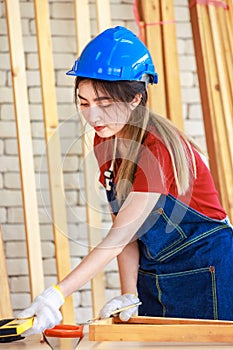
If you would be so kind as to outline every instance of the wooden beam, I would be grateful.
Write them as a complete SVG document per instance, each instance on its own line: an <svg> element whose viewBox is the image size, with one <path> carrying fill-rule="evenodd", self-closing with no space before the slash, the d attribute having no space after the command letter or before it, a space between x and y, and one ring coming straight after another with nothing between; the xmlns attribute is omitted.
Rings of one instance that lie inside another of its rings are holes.
<svg viewBox="0 0 233 350"><path fill-rule="evenodd" d="M141 15L144 22L145 32L145 42L149 49L150 50L153 62L155 65L155 69L158 73L158 77L159 81L158 85L149 86L149 106L152 111L164 116L167 116L166 96L165 83L163 53L162 28L160 24L161 20L160 4L158 0L145 1L141 0L140 6L141 10Z"/></svg>
<svg viewBox="0 0 233 350"><path fill-rule="evenodd" d="M220 81L221 77L218 74L214 40L211 28L208 7L196 4L190 8L190 12L197 63L199 82L202 104L203 114L208 152L211 171L218 191L219 192L222 204L231 220L233 219L233 175L231 151L229 145L232 139L228 140L228 132L226 129L226 122L222 102L222 98L220 88Z"/></svg>
<svg viewBox="0 0 233 350"><path fill-rule="evenodd" d="M167 101L167 116L178 128L182 130L184 129L184 125L182 107L181 91L180 80L180 71L178 61L177 45L176 30L175 18L174 13L174 0L161 0L160 3L161 8L162 28L163 39L164 55L164 60L165 82Z"/></svg>
<svg viewBox="0 0 233 350"><path fill-rule="evenodd" d="M179 129L183 130L184 126L183 118L181 94L178 59L176 36L176 30L174 14L174 6L173 1L161 0L157 0L145 1L141 0L138 4L138 10L140 13L140 18L145 26L146 38L145 42L152 56L153 61L159 77L159 82L157 86L149 86L149 105L152 110L171 120Z"/></svg>
<svg viewBox="0 0 233 350"><path fill-rule="evenodd" d="M7 271L5 257L4 246L1 227L0 225L0 282L1 288L0 309L0 319L9 318L13 317L12 306L11 304L10 291L8 280L8 276Z"/></svg>
<svg viewBox="0 0 233 350"><path fill-rule="evenodd" d="M230 38L231 48L232 51L233 49L233 44L232 46L233 39L232 41L233 37L233 1L231 0L226 0L226 2L228 6L228 10L226 14L227 20L226 22Z"/></svg>
<svg viewBox="0 0 233 350"><path fill-rule="evenodd" d="M135 321L137 317L134 317L131 323L131 319L126 323L116 323L114 318L97 321L89 326L89 340L94 341L106 341L137 342L172 342L185 343L183 342L192 343L222 343L233 342L233 322L227 322L219 323L222 321L198 321L187 320L183 322L171 322L171 319L166 322L166 317L163 322L159 321L156 325L156 318L152 318L154 319L152 323L146 318L145 322L142 317L139 316L139 322Z"/></svg>
<svg viewBox="0 0 233 350"><path fill-rule="evenodd" d="M75 21L76 37L77 55L78 57L81 53L83 49L90 40L91 38L90 18L89 1L87 0L74 0Z"/></svg>
<svg viewBox="0 0 233 350"><path fill-rule="evenodd" d="M145 324L164 325L181 324L192 325L196 324L201 325L229 325L233 326L233 321L221 320L201 319L179 318L162 317L142 316L135 316L131 317L129 321L123 321L117 316L115 317L114 318L114 325L115 323L124 324Z"/></svg>
<svg viewBox="0 0 233 350"><path fill-rule="evenodd" d="M88 227L88 235L89 251L95 247L102 239L101 226L101 211L99 197L99 191L95 184L96 179L94 175L97 171L97 167L96 160L93 153L93 145L94 131L89 129L88 132L83 131L82 141L84 164L85 192L87 221ZM77 50L77 56L79 56L81 52L81 48L85 46L91 39L90 20L90 16L88 16L88 2L84 3L81 5L79 0L75 0L75 5L76 9L75 13ZM105 302L105 291L104 272L100 272L91 280L92 298L92 307L93 317L97 317L101 308ZM83 33L83 28L86 28L85 33Z"/></svg>
<svg viewBox="0 0 233 350"><path fill-rule="evenodd" d="M12 82L13 86L15 115L19 158L20 167L21 185L24 213L24 218L26 235L28 259L30 286L32 299L41 292L44 288L42 258L38 215L36 189L34 169L33 152L29 112L27 87L26 80L25 64L20 13L19 1L15 0L5 0L7 24L8 28L8 35L11 64Z"/></svg>
<svg viewBox="0 0 233 350"><path fill-rule="evenodd" d="M98 32L101 32L111 27L111 14L110 1L108 0L96 0L96 16Z"/></svg>
<svg viewBox="0 0 233 350"><path fill-rule="evenodd" d="M102 232L101 210L98 184L96 184L97 178L98 169L97 162L94 155L93 148L93 139L94 135L93 131L89 131L89 132L85 134L85 140L83 137L83 153L84 161L85 183L86 205L87 218L88 228L88 235L89 251L98 245L103 239ZM98 317L100 309L102 308L106 301L105 296L105 286L104 271L100 271L91 281L92 289L92 303L93 317Z"/></svg>
<svg viewBox="0 0 233 350"><path fill-rule="evenodd" d="M233 2L231 2L231 6L229 1L229 3L229 9L227 10L222 9L222 10L218 12L218 16L217 21L220 33L221 38L220 39L222 47L223 52L222 55L222 59L224 60L225 66L225 77L228 81L228 88L230 96L231 102L231 107L232 109L233 93L233 83L232 85L233 77L233 63L232 65L233 59L233 19L232 22L232 26L230 25L229 14L233 17ZM233 123L233 114L231 111L231 115L232 117L231 119Z"/></svg>
<svg viewBox="0 0 233 350"><path fill-rule="evenodd" d="M44 119L45 136L47 148L47 153L48 167L50 186L50 197L52 213L52 222L54 235L56 258L57 272L58 280L63 279L70 271L70 265L69 242L67 230L67 222L63 183L63 177L60 141L58 127L57 105L56 100L55 81L51 37L50 30L48 0L34 0L37 35L38 51L40 67L41 87L43 107ZM62 308L63 320L64 323L75 323L74 310L72 296L65 299L66 301Z"/></svg>
<svg viewBox="0 0 233 350"><path fill-rule="evenodd" d="M230 72L227 66L226 56L227 52L225 49L228 43L228 38L224 30L224 29L226 18L224 15L226 14L226 10L221 7L217 9L213 6L209 6L209 13L211 30L213 38L214 49L216 60L217 74L218 72L219 89L221 96L221 101L223 109L223 122L225 127L227 136L228 148L230 155L231 163L231 167L233 170L233 150L231 146L233 138L233 125L232 121L233 109L231 91L231 87L233 80L233 74L231 82L230 79L229 73L232 72L233 66L233 56L231 59ZM220 16L225 20L219 21ZM225 41L225 47L223 46Z"/></svg>

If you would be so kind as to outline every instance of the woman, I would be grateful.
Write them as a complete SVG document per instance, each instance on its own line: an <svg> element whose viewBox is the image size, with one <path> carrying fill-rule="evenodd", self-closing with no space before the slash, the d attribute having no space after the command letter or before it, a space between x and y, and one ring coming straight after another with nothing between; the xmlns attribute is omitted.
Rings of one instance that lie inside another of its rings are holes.
<svg viewBox="0 0 233 350"><path fill-rule="evenodd" d="M94 149L100 168L100 181L105 186L113 217L113 224L107 235L68 276L57 285L47 289L19 316L24 317L35 315L34 324L29 334L36 333L53 326L61 320L60 308L66 297L81 287L116 256L118 261L122 295L111 300L100 311L100 318L108 317L113 310L140 301L139 314L154 316L220 319L233 320L233 289L230 282L233 277L233 251L232 238L233 230L221 205L210 173L197 147L166 119L150 112L146 109L148 84L157 83L157 76L149 52L142 42L130 31L122 27L107 29L88 44L68 75L76 76L75 85L75 103L85 119L95 130ZM120 317L126 321L137 311L137 306L121 313Z"/></svg>

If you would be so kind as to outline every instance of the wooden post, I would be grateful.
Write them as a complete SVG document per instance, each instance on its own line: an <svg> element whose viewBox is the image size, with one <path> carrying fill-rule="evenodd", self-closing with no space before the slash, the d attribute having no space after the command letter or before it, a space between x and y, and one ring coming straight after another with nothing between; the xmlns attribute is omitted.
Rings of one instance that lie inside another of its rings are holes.
<svg viewBox="0 0 233 350"><path fill-rule="evenodd" d="M90 142L92 139L93 141L94 133L90 130L83 141L83 145L85 142L85 146L83 148L84 164L85 178L86 200L87 221L88 225L88 233L89 251L98 245L103 239L101 229L102 225L101 218L101 212L99 194L99 189L96 183L97 165L93 150L93 142L94 141ZM102 308L105 303L105 286L104 271L100 271L91 281L92 291L92 303L93 317L98 317L100 309ZM88 147L87 139L89 140L89 146Z"/></svg>
<svg viewBox="0 0 233 350"><path fill-rule="evenodd" d="M58 122L56 98L52 48L49 20L49 12L47 0L34 0L37 32L38 52L39 56L40 68L41 86L43 106L44 118L45 136L47 147L47 156L49 173L50 187L50 192L54 237L56 253L56 259L58 280L63 279L70 271L70 264L69 243L67 229L67 222L65 200L64 196L62 167L60 141L58 129ZM65 299L66 301L62 308L63 320L64 323L75 323L74 310L72 296Z"/></svg>
<svg viewBox="0 0 233 350"><path fill-rule="evenodd" d="M10 295L10 291L9 287L7 270L6 265L4 249L1 227L0 225L0 282L1 288L0 309L0 318L10 318L13 316L11 302Z"/></svg>
<svg viewBox="0 0 233 350"><path fill-rule="evenodd" d="M75 19L76 39L77 53L77 57L81 53L85 45L90 41L91 37L90 19L89 2L88 0L75 0L74 3Z"/></svg>
<svg viewBox="0 0 233 350"><path fill-rule="evenodd" d="M218 15L217 20L220 36L220 44L221 42L223 52L221 57L224 62L225 66L225 71L224 69L225 74L224 78L227 79L227 85L228 85L227 89L230 95L229 98L231 102L231 110L233 107L232 108L233 94L233 83L232 85L233 77L233 25L231 28L229 21L229 13L233 18L233 3L232 1L231 5L227 11L223 9L216 15ZM232 123L233 121L233 114L232 109L230 113L230 114L232 118L231 119ZM232 19L232 25L233 21Z"/></svg>
<svg viewBox="0 0 233 350"><path fill-rule="evenodd" d="M82 135L82 142L84 162L85 189L86 193L86 207L88 230L88 236L89 250L96 246L102 239L101 226L101 213L98 193L98 189L95 188L96 161L93 157L93 143L94 131L87 131L89 132ZM90 19L88 15L89 14L88 1L81 3L79 0L75 0L75 10L77 50L77 57L81 53L81 49L90 41ZM93 317L97 317L101 308L105 302L105 293L104 272L100 272L91 280L92 294L92 305ZM85 32L83 32L83 28L85 28Z"/></svg>
<svg viewBox="0 0 233 350"><path fill-rule="evenodd" d="M167 116L176 126L182 130L184 129L183 115L182 108L181 92L180 81L180 72L178 62L177 46L176 35L176 29L174 11L174 0L162 0L160 1L162 20L162 31L163 35L164 55L165 84L165 87L167 99Z"/></svg>
<svg viewBox="0 0 233 350"><path fill-rule="evenodd" d="M149 105L152 110L171 120L179 129L183 130L184 126L182 108L181 91L180 84L178 60L176 37L176 30L174 16L174 6L173 1L161 0L157 0L145 1L141 0L138 9L141 14L141 20L145 23L146 39L145 45L146 44L152 56L153 61L159 77L159 82L157 86L149 87Z"/></svg>
<svg viewBox="0 0 233 350"><path fill-rule="evenodd" d="M110 1L108 0L96 0L96 9L97 23L98 31L101 32L111 27L111 18Z"/></svg>
<svg viewBox="0 0 233 350"><path fill-rule="evenodd" d="M229 133L233 132L232 128L226 118L229 118L225 111L222 103L223 99L222 92L220 87L222 78L219 74L218 65L224 63L217 61L221 59L219 54L216 55L216 33L213 34L210 19L213 21L213 17L209 16L209 11L208 6L201 6L197 4L190 8L191 21L196 55L199 81L201 97L207 144L211 171L218 191L219 192L222 204L231 220L233 220L233 179L232 156L232 150L230 146L233 138L228 139ZM215 11L221 8L214 8ZM226 129L230 126L230 130Z"/></svg>
<svg viewBox="0 0 233 350"><path fill-rule="evenodd" d="M224 23L219 21L219 17L225 14L227 12L222 8L217 9L213 6L209 6L209 10L210 24L213 37L214 50L216 59L216 64L218 76L219 85L219 89L221 96L221 101L223 109L223 120L225 120L225 127L227 136L228 148L230 152L231 164L233 170L233 151L231 146L233 138L233 124L232 120L233 110L233 106L232 104L233 100L231 94L231 87L233 80L229 81L229 71L227 67L226 57L226 53L224 47L224 41L226 47L228 40L227 36L223 36ZM233 57L231 57L231 69L233 66ZM220 27L221 23L223 25Z"/></svg>
<svg viewBox="0 0 233 350"><path fill-rule="evenodd" d="M44 288L43 272L41 248L37 204L36 189L33 158L33 150L31 136L30 122L26 80L25 65L20 14L19 1L15 0L5 0L7 24L8 26L8 34L11 64L12 79L14 98L15 117L16 121L17 135L20 169L24 215L28 257L29 273L31 293L31 298L34 299Z"/></svg>
<svg viewBox="0 0 233 350"><path fill-rule="evenodd" d="M126 322L122 322L119 318L115 317L97 321L89 325L89 340L101 342L106 341L137 342L157 342L176 343L231 343L233 340L233 322L229 321L207 320L170 318L164 317L150 317L139 316L130 318L130 320ZM155 347L162 350L162 346ZM146 349L146 345L145 347L139 349ZM178 348L182 348L179 345Z"/></svg>
<svg viewBox="0 0 233 350"><path fill-rule="evenodd" d="M155 68L158 73L158 77L159 81L158 85L154 86L149 85L149 106L152 111L164 116L167 116L166 94L165 89L165 79L164 68L163 51L162 32L162 28L160 24L161 18L160 7L159 0L153 0L151 1L142 1L141 5L142 17L144 21L145 33L145 42L149 49L151 53L152 59L155 65ZM152 23L158 23L153 25Z"/></svg>

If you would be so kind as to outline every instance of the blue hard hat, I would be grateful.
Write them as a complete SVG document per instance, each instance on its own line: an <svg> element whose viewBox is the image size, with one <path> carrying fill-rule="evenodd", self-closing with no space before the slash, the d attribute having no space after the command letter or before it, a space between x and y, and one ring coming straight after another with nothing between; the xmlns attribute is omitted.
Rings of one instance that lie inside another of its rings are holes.
<svg viewBox="0 0 233 350"><path fill-rule="evenodd" d="M152 84L158 82L158 75L155 71L151 56L146 46L138 39L136 35L129 30L118 25L117 27L108 29L103 32L90 41L84 49L79 58L75 62L73 68L66 73L68 75L111 81L120 81L124 80L133 81L144 81Z"/></svg>

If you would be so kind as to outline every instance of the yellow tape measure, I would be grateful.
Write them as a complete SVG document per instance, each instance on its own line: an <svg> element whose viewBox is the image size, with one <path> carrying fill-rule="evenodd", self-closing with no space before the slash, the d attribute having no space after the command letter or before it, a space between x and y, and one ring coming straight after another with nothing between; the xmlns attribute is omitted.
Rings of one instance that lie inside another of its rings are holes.
<svg viewBox="0 0 233 350"><path fill-rule="evenodd" d="M32 327L33 323L33 317L25 319L14 319L7 322L0 327L0 337L5 337L15 335L19 335L21 334Z"/></svg>

